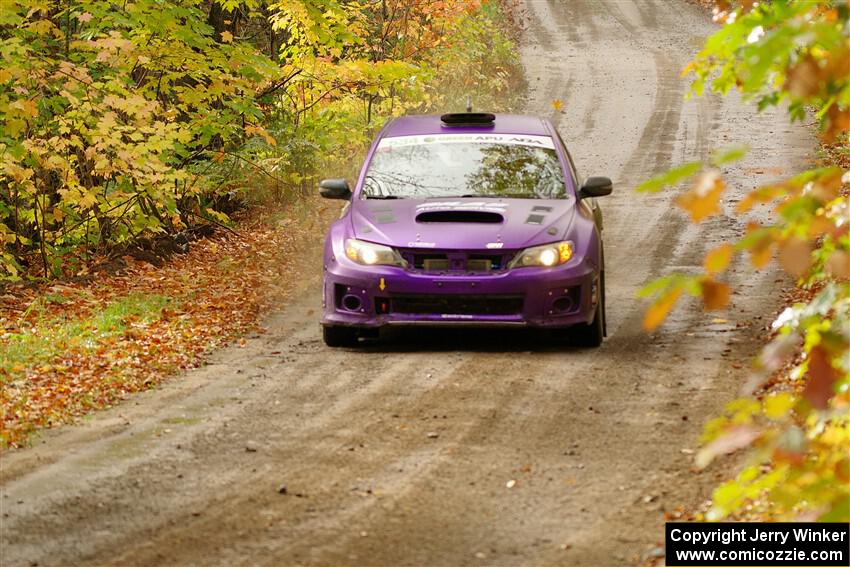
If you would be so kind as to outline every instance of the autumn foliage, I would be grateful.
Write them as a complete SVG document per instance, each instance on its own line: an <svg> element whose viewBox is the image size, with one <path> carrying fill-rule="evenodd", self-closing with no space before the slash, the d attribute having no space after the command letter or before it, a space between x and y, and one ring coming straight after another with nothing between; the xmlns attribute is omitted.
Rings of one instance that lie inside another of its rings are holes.
<svg viewBox="0 0 850 567"><path fill-rule="evenodd" d="M10 0L0 11L0 220L0 278L70 276L85 270L92 258L146 240L187 239L198 224L226 224L235 205L306 190L319 167L330 158L343 162L359 149L385 117L412 109L425 110L464 87L474 96L482 91L495 98L507 90L512 45L492 30L497 4L461 1L337 0L199 0L103 2L99 0Z"/></svg>
<svg viewBox="0 0 850 567"><path fill-rule="evenodd" d="M257 327L257 317L270 300L281 301L299 277L299 264L294 253L308 231L317 229L318 222L297 226L292 218L286 228L261 218L240 223L239 237L225 232L199 242L189 253L175 258L162 267L128 258L122 272L86 283L64 282L0 297L0 313L6 330L0 342L4 359L0 365L0 447L27 445L30 434L38 429L60 425L93 410L114 405L135 392L154 388L175 372L198 366L206 353Z"/></svg>
<svg viewBox="0 0 850 567"><path fill-rule="evenodd" d="M714 15L724 26L707 41L704 48L683 72L693 78L693 91L700 95L706 87L723 94L735 88L760 108L784 104L792 119L817 118L826 151L820 166L787 179L747 191L731 213L745 217L757 206L768 206L773 212L770 223L749 222L746 232L738 241L725 243L707 252L701 274L672 274L647 285L641 293L655 298L644 317L647 330L658 327L683 293L701 297L707 310L725 308L731 291L723 276L735 256L746 255L754 270L765 269L773 260L797 282L793 302L773 323L773 337L753 364L750 391L754 395L730 402L725 415L709 423L704 436L705 446L696 459L704 467L718 456L748 447L746 464L736 478L715 490L710 518L809 519L847 522L850 517L850 232L850 140L850 8L846 2L799 0L740 2L717 1ZM722 166L743 156L747 148L733 148L715 153L709 163L689 162L644 183L640 191L655 191L691 180L676 202L695 223L722 212L729 179L722 174Z"/></svg>

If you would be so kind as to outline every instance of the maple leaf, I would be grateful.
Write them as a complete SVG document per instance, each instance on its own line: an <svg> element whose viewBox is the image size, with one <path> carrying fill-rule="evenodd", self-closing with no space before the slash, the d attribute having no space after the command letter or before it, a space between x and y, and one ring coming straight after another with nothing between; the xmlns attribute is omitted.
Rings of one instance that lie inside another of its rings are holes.
<svg viewBox="0 0 850 567"><path fill-rule="evenodd" d="M826 409L830 398L834 395L833 385L840 377L840 372L830 364L828 353L824 348L818 346L813 348L808 357L808 379L803 394L804 398L810 402L815 408Z"/></svg>
<svg viewBox="0 0 850 567"><path fill-rule="evenodd" d="M713 170L702 173L698 176L691 190L677 197L676 203L689 214L693 222L697 223L710 216L720 212L720 198L725 188L725 184L718 171Z"/></svg>
<svg viewBox="0 0 850 567"><path fill-rule="evenodd" d="M800 238L793 237L784 241L779 244L779 261L783 268L790 274L795 277L800 277L807 272L811 264L811 254L814 246L807 240Z"/></svg>
<svg viewBox="0 0 850 567"><path fill-rule="evenodd" d="M561 111L563 108L564 104L562 100L558 99L554 99L551 103L552 108L556 111Z"/></svg>
<svg viewBox="0 0 850 567"><path fill-rule="evenodd" d="M648 331L653 331L664 321L672 308L681 295L683 291L681 287L676 287L669 290L654 302L646 312L643 322L644 329Z"/></svg>
<svg viewBox="0 0 850 567"><path fill-rule="evenodd" d="M710 251L704 258L704 269L710 274L716 274L724 271L728 266L732 258L733 252L733 246L727 243L719 246Z"/></svg>
<svg viewBox="0 0 850 567"><path fill-rule="evenodd" d="M231 43L233 40L233 36L231 32L227 31L222 31L220 35L221 41L224 43Z"/></svg>
<svg viewBox="0 0 850 567"><path fill-rule="evenodd" d="M728 285L724 283L716 281L709 277L701 279L701 293L703 298L704 308L707 311L723 309L728 305L730 299L731 291Z"/></svg>

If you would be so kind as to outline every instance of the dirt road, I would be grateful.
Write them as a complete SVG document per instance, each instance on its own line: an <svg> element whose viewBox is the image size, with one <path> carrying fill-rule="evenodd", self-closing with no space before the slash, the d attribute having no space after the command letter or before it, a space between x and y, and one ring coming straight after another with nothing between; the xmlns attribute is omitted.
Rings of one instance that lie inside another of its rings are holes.
<svg viewBox="0 0 850 567"><path fill-rule="evenodd" d="M611 175L616 194L605 200L610 339L599 350L579 350L519 333L409 333L359 351L330 351L319 337L319 251L296 299L268 318L268 334L215 355L208 366L77 426L50 433L34 448L2 456L2 565L382 565L447 566L472 565L627 565L663 539L663 509L704 499L713 481L711 472L695 475L688 471L702 423L733 396L744 372L731 366L752 356L763 320L751 320L776 305L776 274L755 274L743 263L731 274L740 291L723 323L689 310L679 310L658 334L641 332L642 305L632 299L636 287L671 269L694 270L704 250L743 227L723 215L697 230L672 206L669 194L639 197L630 190L637 182L680 161L705 156L712 146L750 140L753 153L731 172L749 187L801 165L814 143L802 127L789 128L782 114L758 115L735 98L682 100L687 87L678 72L713 27L706 14L688 3L665 0L529 0L522 55L531 88L527 111L550 114L552 98L565 101L557 122L583 174Z"/></svg>

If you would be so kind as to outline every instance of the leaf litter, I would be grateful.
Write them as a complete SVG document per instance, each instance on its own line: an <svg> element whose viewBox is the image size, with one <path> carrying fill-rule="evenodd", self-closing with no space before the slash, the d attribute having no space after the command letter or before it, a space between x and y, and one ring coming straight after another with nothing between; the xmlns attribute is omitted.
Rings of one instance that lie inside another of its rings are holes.
<svg viewBox="0 0 850 567"><path fill-rule="evenodd" d="M111 275L101 275L82 282L19 284L4 289L0 301L0 448L19 447L29 444L32 432L66 423L101 408L111 407L135 392L153 388L175 374L201 365L206 354L250 332L263 332L257 320L266 309L287 295L299 278L296 251L309 243L328 207L317 206L309 219L293 222L296 212L251 212L238 222L239 234L221 231L194 243L187 254L172 257L162 268L127 256L123 260L124 267Z"/></svg>

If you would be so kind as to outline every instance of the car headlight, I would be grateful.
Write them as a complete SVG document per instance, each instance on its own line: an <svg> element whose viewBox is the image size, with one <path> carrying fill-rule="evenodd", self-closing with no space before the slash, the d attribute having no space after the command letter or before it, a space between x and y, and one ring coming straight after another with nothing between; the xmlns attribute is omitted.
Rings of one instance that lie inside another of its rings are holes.
<svg viewBox="0 0 850 567"><path fill-rule="evenodd" d="M508 266L509 268L528 267L534 266L541 267L551 267L563 264L569 261L573 257L574 244L570 241L564 241L528 248L522 251L512 260Z"/></svg>
<svg viewBox="0 0 850 567"><path fill-rule="evenodd" d="M353 261L363 265L388 265L393 266L406 267L407 263L397 251L387 246L348 238L345 242L345 252L347 257Z"/></svg>

